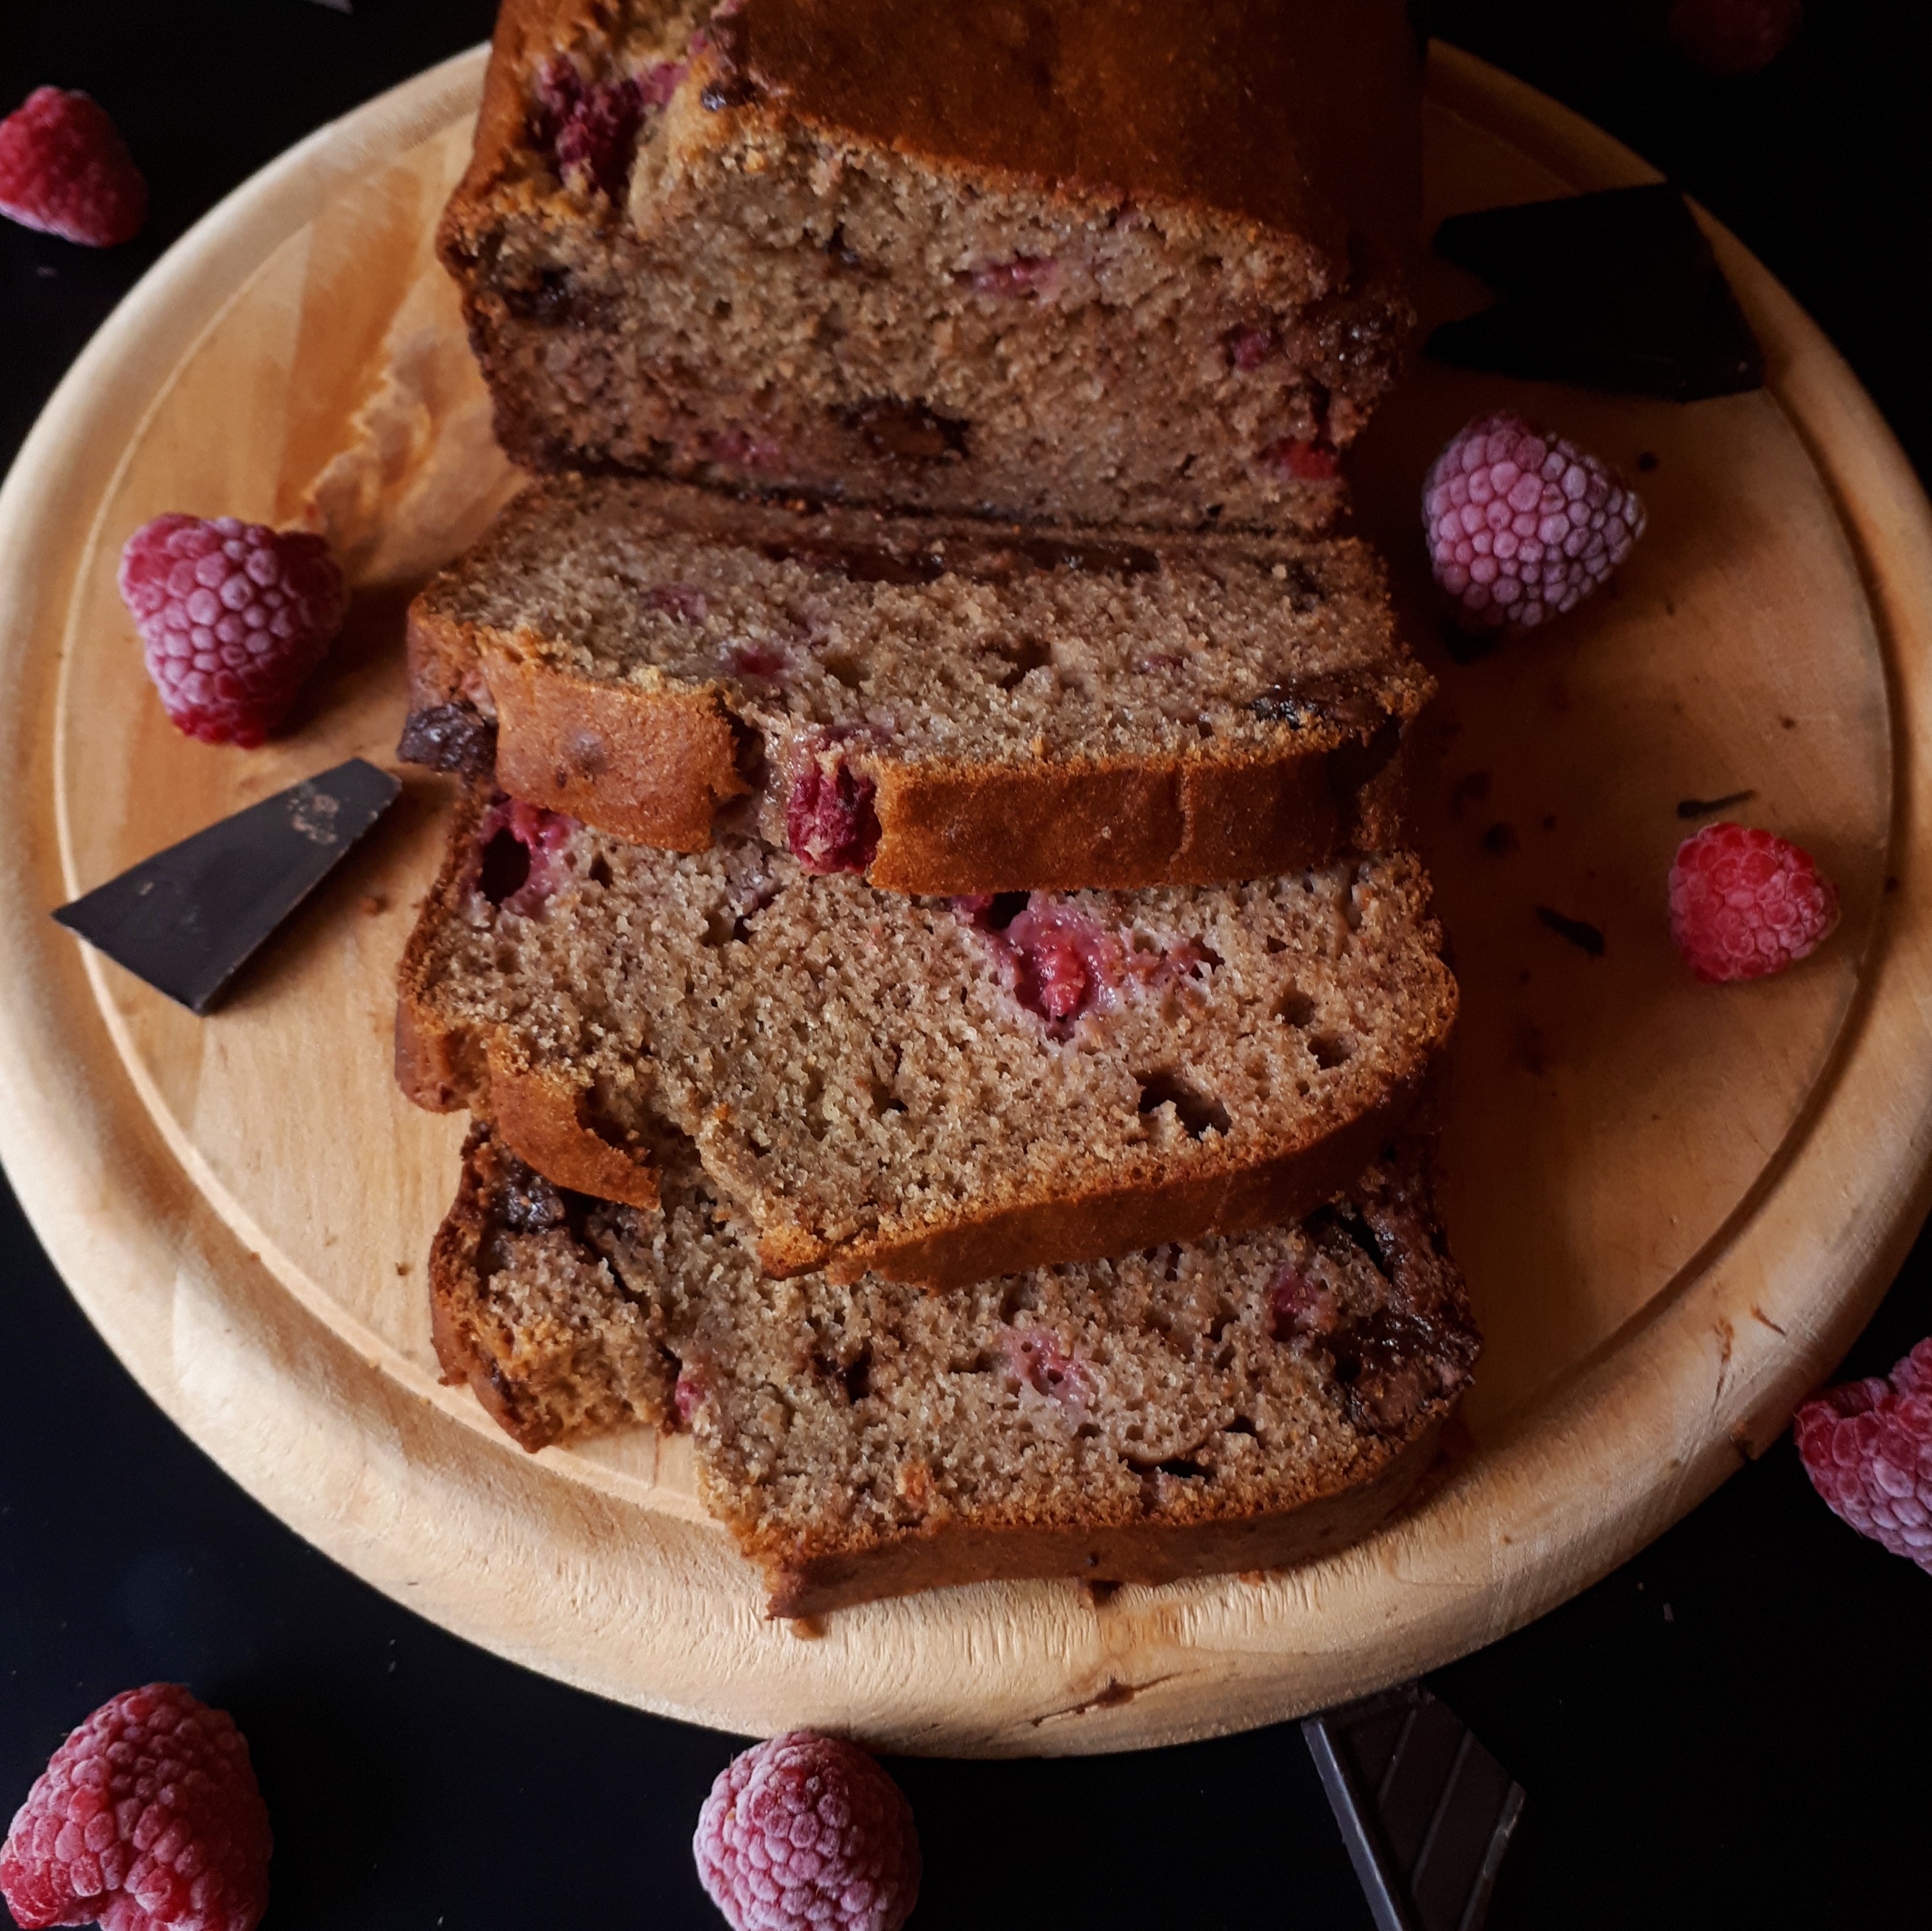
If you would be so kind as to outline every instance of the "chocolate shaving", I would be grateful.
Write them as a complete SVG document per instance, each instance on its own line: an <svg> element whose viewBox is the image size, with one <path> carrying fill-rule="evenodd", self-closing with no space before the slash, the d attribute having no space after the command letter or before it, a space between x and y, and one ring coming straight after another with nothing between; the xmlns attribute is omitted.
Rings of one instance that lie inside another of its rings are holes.
<svg viewBox="0 0 1932 1931"><path fill-rule="evenodd" d="M1545 905L1535 907L1536 916L1550 930L1579 947L1594 958L1604 955L1606 940L1601 930L1591 923L1567 916Z"/></svg>
<svg viewBox="0 0 1932 1931"><path fill-rule="evenodd" d="M1756 795L1754 790L1746 789L1711 799L1690 798L1678 801L1675 811L1679 820L1688 820L1712 815L1750 801Z"/></svg>

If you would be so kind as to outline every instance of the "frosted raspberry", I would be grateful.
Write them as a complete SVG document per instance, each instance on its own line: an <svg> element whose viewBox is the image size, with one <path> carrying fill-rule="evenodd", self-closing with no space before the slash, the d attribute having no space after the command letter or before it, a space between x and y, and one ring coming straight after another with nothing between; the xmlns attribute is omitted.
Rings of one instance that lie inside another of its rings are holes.
<svg viewBox="0 0 1932 1931"><path fill-rule="evenodd" d="M702 1883L735 1931L899 1931L917 1901L921 1860L910 1808L898 1788L871 1757L848 1742L799 1730L762 1743L734 1759L716 1780L702 1810L693 1847Z"/></svg>
<svg viewBox="0 0 1932 1931"><path fill-rule="evenodd" d="M1802 0L1676 0L1666 19L1666 32L1673 45L1696 65L1720 77L1736 77L1760 71L1785 49L1796 34L1804 19Z"/></svg>
<svg viewBox="0 0 1932 1931"><path fill-rule="evenodd" d="M1835 927L1840 913L1836 888L1801 847L1762 829L1720 822L1705 828L1680 847L1671 868L1668 889L1672 936L1696 977L1708 984L1762 977L1777 973L1814 951Z"/></svg>
<svg viewBox="0 0 1932 1931"><path fill-rule="evenodd" d="M302 684L325 655L342 625L346 599L342 577L321 537L220 518L211 521L175 514L153 519L129 538L121 555L118 586L142 640L146 665L170 716L182 731L207 742L258 745L289 710Z"/></svg>
<svg viewBox="0 0 1932 1931"><path fill-rule="evenodd" d="M835 756L829 761L815 753L806 757L786 802L786 825L788 847L808 871L816 873L863 872L875 856L881 833L874 804L876 787L872 778L856 776L842 757Z"/></svg>
<svg viewBox="0 0 1932 1931"><path fill-rule="evenodd" d="M104 110L86 94L42 86L0 125L0 212L26 226L86 246L112 246L130 240L142 226L147 208L147 188L119 132Z"/></svg>
<svg viewBox="0 0 1932 1931"><path fill-rule="evenodd" d="M1889 1378L1874 1378L1830 1389L1800 1408L1793 1421L1801 1459L1814 1486L1834 1512L1855 1529L1932 1573L1932 1339L1928 1339L1896 1364Z"/></svg>
<svg viewBox="0 0 1932 1931"><path fill-rule="evenodd" d="M1519 415L1502 412L1472 421L1441 452L1424 486L1423 511L1436 580L1460 604L1464 622L1472 629L1510 624L1528 628L1569 610L1604 585L1644 532L1646 518L1641 501L1598 460L1564 439L1538 432Z"/></svg>
<svg viewBox="0 0 1932 1931"><path fill-rule="evenodd" d="M266 1906L272 1834L244 1739L226 1713L208 1708L180 1686L159 1683L122 1693L96 1711L61 1745L15 1817L0 1858L0 1891L22 1931L100 1922L107 1931L254 1931Z"/></svg>

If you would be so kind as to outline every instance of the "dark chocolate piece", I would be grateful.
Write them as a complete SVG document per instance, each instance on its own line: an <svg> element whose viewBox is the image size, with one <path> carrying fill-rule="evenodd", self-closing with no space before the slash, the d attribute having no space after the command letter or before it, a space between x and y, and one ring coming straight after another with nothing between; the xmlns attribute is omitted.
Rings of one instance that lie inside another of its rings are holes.
<svg viewBox="0 0 1932 1931"><path fill-rule="evenodd" d="M398 780L361 759L354 759L244 809L142 862L52 914L57 921L160 991L201 1015L209 1010L239 969L368 829L400 792Z"/></svg>
<svg viewBox="0 0 1932 1931"><path fill-rule="evenodd" d="M1430 354L1462 367L1687 401L1762 387L1762 354L1702 232L1676 190L1660 183L1452 216L1436 232L1437 251L1487 280L1507 298L1480 314L1441 325L1427 343Z"/></svg>
<svg viewBox="0 0 1932 1931"><path fill-rule="evenodd" d="M1379 1931L1480 1931L1525 1803L1525 1792L1452 1712L1419 1684L1411 1684L1304 1721L1302 1729Z"/></svg>
<svg viewBox="0 0 1932 1931"><path fill-rule="evenodd" d="M482 776L494 769L496 727L466 701L456 700L411 712L406 718L396 754L400 759L442 772L465 776Z"/></svg>
<svg viewBox="0 0 1932 1931"><path fill-rule="evenodd" d="M1540 905L1535 907L1536 916L1547 928L1595 958L1603 956L1606 950L1606 939L1600 928L1588 922L1570 917L1550 907Z"/></svg>

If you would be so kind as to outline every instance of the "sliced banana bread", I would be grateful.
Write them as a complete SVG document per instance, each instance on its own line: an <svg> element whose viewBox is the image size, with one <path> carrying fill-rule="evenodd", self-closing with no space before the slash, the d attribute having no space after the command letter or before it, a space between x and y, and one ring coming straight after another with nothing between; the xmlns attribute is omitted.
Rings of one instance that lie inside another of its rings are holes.
<svg viewBox="0 0 1932 1931"><path fill-rule="evenodd" d="M941 0L504 0L471 166L440 232L510 454L531 467L622 467L928 509L1136 525L1323 527L1338 503L1337 460L1389 384L1413 320L1400 267L1420 215L1420 59L1404 0L1299 0L1205 7L1194 0L1036 0L994 10Z"/></svg>
<svg viewBox="0 0 1932 1931"><path fill-rule="evenodd" d="M1417 1148L1394 1153L1300 1225L1002 1279L940 1297L871 1276L843 1287L818 1274L779 1282L764 1276L688 1143L662 1145L662 1213L610 1207L550 1187L480 1124L470 1135L459 1195L434 1246L430 1279L436 1348L448 1380L466 1383L526 1449L631 1422L693 1431L702 1498L765 1573L774 1615L800 1615L924 1588L992 1579L1066 1576L1115 1583L1288 1565L1366 1534L1422 1474L1480 1347L1461 1279L1446 1251Z"/></svg>
<svg viewBox="0 0 1932 1931"><path fill-rule="evenodd" d="M750 798L761 835L814 870L862 871L872 885L928 894L1211 882L1297 869L1343 850L1399 842L1396 754L1402 727L1431 694L1431 680L1396 638L1379 564L1360 543L1064 532L744 502L677 484L569 476L526 490L475 552L431 583L410 611L412 710L402 753L442 769L488 767L506 790L634 841L686 851L709 846L720 806Z"/></svg>
<svg viewBox="0 0 1932 1931"><path fill-rule="evenodd" d="M1457 1004L1419 862L1400 853L1235 886L941 900L873 892L850 874L817 875L749 838L675 856L478 790L458 817L444 867L404 955L398 1021L398 1076L421 1103L484 1112L519 1154L558 1184L648 1207L656 1198L649 1138L660 1120L694 1137L715 1180L754 1225L766 1268L962 1285L1016 1270L1267 1225L1310 1208L1349 1180L1406 1116L1451 1026Z"/></svg>

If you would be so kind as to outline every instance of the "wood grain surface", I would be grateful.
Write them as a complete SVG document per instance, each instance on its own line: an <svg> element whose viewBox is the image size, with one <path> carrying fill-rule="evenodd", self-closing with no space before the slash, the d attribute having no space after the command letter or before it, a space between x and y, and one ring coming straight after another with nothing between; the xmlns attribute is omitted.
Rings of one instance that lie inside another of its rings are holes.
<svg viewBox="0 0 1932 1931"><path fill-rule="evenodd" d="M1353 459L1362 523L1394 561L1409 623L1444 682L1420 805L1466 1002L1446 1115L1449 1222L1490 1341L1462 1438L1423 1503L1365 1545L1307 1569L1094 1597L1076 1585L982 1585L839 1613L812 1627L767 1623L756 1577L697 1504L686 1449L640 1432L526 1458L434 1373L422 1273L429 1236L453 1191L460 1124L408 1108L388 1073L394 966L440 839L442 788L407 771L405 800L208 1021L195 1021L52 925L48 909L216 817L352 754L389 764L402 711L401 612L424 573L464 546L512 489L428 235L466 151L482 56L453 61L304 142L209 215L128 298L61 388L0 495L0 764L15 830L0 916L0 1151L38 1231L88 1312L154 1398L266 1506L375 1585L497 1652L628 1702L745 1732L830 1724L898 1749L987 1754L1125 1749L1276 1720L1432 1666L1520 1624L1626 1558L1774 1435L1881 1294L1925 1210L1932 1124L1932 913L1924 760L1932 521L1903 457L1830 346L1730 237L1714 239L1769 358L1768 391L1680 407L1420 367ZM287 733L254 754L182 739L156 705L112 579L124 535L165 509L308 523L328 532L356 585L352 625ZM1426 463L1467 415L1509 404L1640 472L1652 531L1610 595L1542 634L1460 665L1436 648L1417 508ZM1784 979L1723 990L1693 984L1669 941L1662 886L1686 800L1750 791L1736 814L1799 838L1838 878L1846 916L1829 946ZM1652 176L1616 143L1479 62L1438 49L1427 118L1431 214ZM1480 290L1440 267L1424 298L1436 315L1475 306ZM1598 928L1600 957L1558 937L1538 907Z"/></svg>

